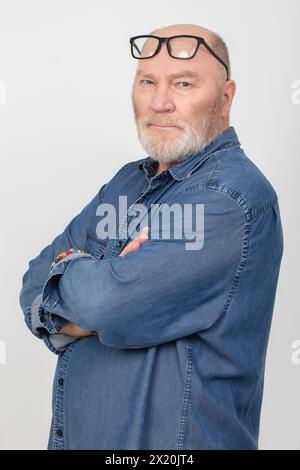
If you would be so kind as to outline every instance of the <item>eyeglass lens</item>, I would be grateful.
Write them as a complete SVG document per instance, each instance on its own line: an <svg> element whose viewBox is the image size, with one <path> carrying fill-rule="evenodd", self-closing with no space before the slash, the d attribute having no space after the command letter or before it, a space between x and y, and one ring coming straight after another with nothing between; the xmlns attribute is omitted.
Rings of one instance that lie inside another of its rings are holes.
<svg viewBox="0 0 300 470"><path fill-rule="evenodd" d="M179 58L187 58L192 57L197 47L197 42L196 38L182 37L170 39L169 44L172 56ZM155 38L142 37L134 40L133 47L133 52L136 58L148 58L153 56L159 44L159 40Z"/></svg>

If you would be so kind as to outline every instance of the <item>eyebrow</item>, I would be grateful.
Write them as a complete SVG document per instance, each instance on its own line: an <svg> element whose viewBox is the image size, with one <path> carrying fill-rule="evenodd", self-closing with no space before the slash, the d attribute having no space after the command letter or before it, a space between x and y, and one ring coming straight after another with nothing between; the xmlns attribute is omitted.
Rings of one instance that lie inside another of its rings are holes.
<svg viewBox="0 0 300 470"><path fill-rule="evenodd" d="M170 79L182 77L188 77L199 78L198 74L197 73L190 70L187 70L183 71L171 74L168 76L169 78ZM153 74L142 71L144 70L139 70L136 75L137 77L142 75L145 76L146 76L152 79L155 79L155 77Z"/></svg>

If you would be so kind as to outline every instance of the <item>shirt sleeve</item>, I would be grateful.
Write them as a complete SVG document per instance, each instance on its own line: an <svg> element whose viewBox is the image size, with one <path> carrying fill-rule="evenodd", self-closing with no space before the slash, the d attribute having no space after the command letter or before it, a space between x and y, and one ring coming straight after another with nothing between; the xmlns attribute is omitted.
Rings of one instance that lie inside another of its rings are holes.
<svg viewBox="0 0 300 470"><path fill-rule="evenodd" d="M86 250L87 236L90 224L104 195L106 184L104 184L97 193L80 212L69 223L62 232L33 259L29 261L29 266L22 278L22 285L19 297L19 302L24 315L24 319L27 326L36 337L43 340L47 347L53 352L57 354L64 350L66 345L78 338L57 334L61 328L68 320L56 314L51 315L50 321L51 325L51 329L47 329L40 321L39 316L39 311L42 298L42 292L45 282L49 275L50 266L58 254L72 247L77 249ZM75 254L70 254L65 258L72 259Z"/></svg>
<svg viewBox="0 0 300 470"><path fill-rule="evenodd" d="M238 276L243 266L243 239L246 221L242 210L234 200L220 191L206 190L196 198L202 201L204 208L203 246L199 249L187 249L185 238L161 239L161 233L155 238L152 231L149 240L143 243L138 251L128 253L124 257L116 256L98 262L91 257L80 256L56 266L45 283L43 290L43 300L40 311L40 321L48 326L52 314L56 314L75 323L84 328L97 331L99 340L105 345L119 349L149 347L184 337L211 327L226 311L237 287Z"/></svg>
<svg viewBox="0 0 300 470"><path fill-rule="evenodd" d="M28 325L33 334L39 338L43 339L45 343L52 352L58 353L64 351L65 347L69 344L75 341L78 338L58 333L63 326L70 321L63 318L53 314L50 319L53 330L57 333L51 333L46 329L44 324L40 320L39 315L39 311L42 299L42 295L40 292L34 300L31 305L29 314L27 318Z"/></svg>

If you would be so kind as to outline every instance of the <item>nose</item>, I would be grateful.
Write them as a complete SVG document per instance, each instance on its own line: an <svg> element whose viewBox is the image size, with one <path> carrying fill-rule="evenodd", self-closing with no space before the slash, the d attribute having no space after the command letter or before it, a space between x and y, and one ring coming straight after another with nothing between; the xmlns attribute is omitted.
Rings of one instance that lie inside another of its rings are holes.
<svg viewBox="0 0 300 470"><path fill-rule="evenodd" d="M168 111L171 112L175 111L176 108L174 102L172 98L168 93L167 89L162 89L157 86L157 89L154 91L150 105L152 111L159 113L160 112L164 112Z"/></svg>

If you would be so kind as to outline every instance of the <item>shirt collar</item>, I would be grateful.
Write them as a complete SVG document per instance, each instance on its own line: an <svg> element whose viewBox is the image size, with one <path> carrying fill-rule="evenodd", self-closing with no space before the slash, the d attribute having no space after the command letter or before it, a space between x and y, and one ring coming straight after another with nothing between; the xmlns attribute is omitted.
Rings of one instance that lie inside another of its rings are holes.
<svg viewBox="0 0 300 470"><path fill-rule="evenodd" d="M176 180L182 180L192 173L201 163L205 159L218 150L240 145L240 143L233 125L227 128L200 152L193 156L175 165L167 170ZM138 163L138 169L144 171L147 176L154 176L158 165L158 161L152 159L151 156L148 156Z"/></svg>

